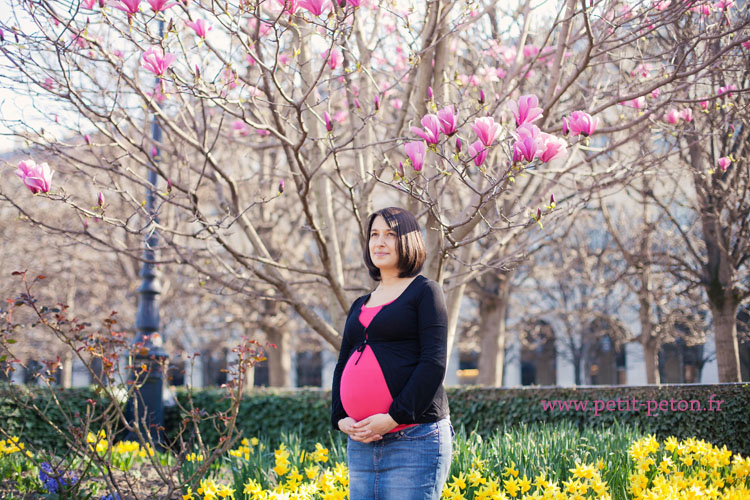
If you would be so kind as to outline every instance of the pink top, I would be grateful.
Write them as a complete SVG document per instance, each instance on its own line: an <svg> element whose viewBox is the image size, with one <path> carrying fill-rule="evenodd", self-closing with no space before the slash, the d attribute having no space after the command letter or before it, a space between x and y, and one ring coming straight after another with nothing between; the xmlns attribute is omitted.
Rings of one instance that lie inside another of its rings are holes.
<svg viewBox="0 0 750 500"><path fill-rule="evenodd" d="M362 352L355 350L349 358L342 374L340 386L340 398L346 414L358 421L378 413L387 413L393 401L381 368L369 344L366 344ZM366 329L381 309L392 301L379 306L367 307L363 303L359 317L359 321ZM413 425L400 424L388 432L394 432Z"/></svg>

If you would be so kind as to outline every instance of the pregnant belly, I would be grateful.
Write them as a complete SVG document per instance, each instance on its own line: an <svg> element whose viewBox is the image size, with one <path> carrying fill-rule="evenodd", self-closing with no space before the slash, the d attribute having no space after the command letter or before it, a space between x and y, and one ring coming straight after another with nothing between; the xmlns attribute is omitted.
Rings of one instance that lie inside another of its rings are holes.
<svg viewBox="0 0 750 500"><path fill-rule="evenodd" d="M340 386L340 398L347 415L358 421L379 413L387 413L393 401L381 368L370 346L366 345L362 352L354 351L347 362L342 375ZM388 432L401 430L412 425L400 425Z"/></svg>

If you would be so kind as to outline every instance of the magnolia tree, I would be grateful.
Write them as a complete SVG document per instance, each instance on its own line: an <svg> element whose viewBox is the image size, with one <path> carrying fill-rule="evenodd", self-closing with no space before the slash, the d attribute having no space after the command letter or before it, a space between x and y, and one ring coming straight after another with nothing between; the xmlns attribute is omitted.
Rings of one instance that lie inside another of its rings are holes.
<svg viewBox="0 0 750 500"><path fill-rule="evenodd" d="M697 2L649 2L631 8L627 2L603 1L586 4L568 0L556 11L542 13L529 0L512 6L505 2L461 3L444 0L423 3L313 0L217 3L122 0L106 3L88 0L70 5L29 2L18 4L17 11L27 22L3 22L4 86L50 97L63 110L75 112L76 120L51 120L45 128L7 121L14 133L28 140L30 159L13 166L43 212L57 206L85 220L98 217L124 234L159 234L158 263L188 265L211 282L251 298L257 310L294 316L335 348L340 344L340 326L353 297L372 288L361 265L366 214L388 204L403 204L424 223L428 252L425 274L443 284L447 293L451 340L455 335L459 307L468 283L486 273L496 273L541 239L543 223L560 213L554 197L571 207L600 190L631 180L642 171L637 165L617 169L603 160L650 125L646 116L619 117L622 102L633 104L662 87L666 96L723 60L730 50L721 48L700 61L673 58L677 46L688 52L700 49L661 34L667 25L700 15ZM736 34L726 45L739 50L744 18L728 15L738 9L728 5L710 13L714 38ZM93 240L102 249L139 254L77 221L57 226L57 231ZM100 215L80 201L98 190L123 200L124 209ZM644 77L642 44L653 37L669 49L649 55L662 73ZM63 167L87 177L97 189L75 193L67 191ZM142 202L148 188L157 192L156 211L150 214ZM44 150L56 157L47 168L36 161ZM3 199L17 206L26 202L3 191ZM502 336L505 331L487 323L488 335ZM145 179L148 171L158 174L156 186ZM149 129L154 122L162 133L155 140ZM41 211L31 221L43 224ZM499 356L499 347L485 355Z"/></svg>

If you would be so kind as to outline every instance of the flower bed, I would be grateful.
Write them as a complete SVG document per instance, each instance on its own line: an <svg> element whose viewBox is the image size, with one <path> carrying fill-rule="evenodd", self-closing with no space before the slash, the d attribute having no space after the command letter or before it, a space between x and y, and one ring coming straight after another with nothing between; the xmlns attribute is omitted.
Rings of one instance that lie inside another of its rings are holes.
<svg viewBox="0 0 750 500"><path fill-rule="evenodd" d="M569 425L543 425L509 427L487 440L474 433L456 436L450 476L443 492L443 498L452 500L531 499L579 500L583 499L654 500L705 498L743 500L750 498L750 459L696 438L659 440L631 428L616 426L606 430L592 429L580 431ZM202 476L190 478L205 465L206 458L200 450L186 451L182 457L160 453L132 442L111 443L104 434L88 435L88 444L119 473L118 486L122 483L123 498L159 498L159 483L153 476L147 481L149 458L156 456L163 464L172 464L178 480L187 484L171 498L210 500L224 499L273 500L313 499L324 500L348 498L348 474L343 447L336 443L327 448L320 443L306 450L298 437L285 436L281 445L273 449L265 439L244 438L206 469ZM20 439L0 441L0 471L5 489L3 498L49 498L53 492L60 498L90 498L114 500L119 493L105 491L95 474L85 472L89 462L36 456L28 451ZM132 491L124 485L135 478L141 478L140 486Z"/></svg>

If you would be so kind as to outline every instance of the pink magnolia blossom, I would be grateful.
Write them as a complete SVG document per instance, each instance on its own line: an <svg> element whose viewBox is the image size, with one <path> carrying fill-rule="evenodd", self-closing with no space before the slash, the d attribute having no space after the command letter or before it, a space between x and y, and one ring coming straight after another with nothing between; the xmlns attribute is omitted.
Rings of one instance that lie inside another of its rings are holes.
<svg viewBox="0 0 750 500"><path fill-rule="evenodd" d="M726 10L734 6L735 2L734 0L720 0L714 4L714 7L719 10Z"/></svg>
<svg viewBox="0 0 750 500"><path fill-rule="evenodd" d="M161 12L178 4L176 2L168 3L168 0L147 0L150 5L155 12Z"/></svg>
<svg viewBox="0 0 750 500"><path fill-rule="evenodd" d="M750 40L746 41L741 43L743 44L741 44L743 48L750 50Z"/></svg>
<svg viewBox="0 0 750 500"><path fill-rule="evenodd" d="M115 8L123 11L127 13L129 19L134 15L139 12L139 9L141 0L117 0L121 5L114 5Z"/></svg>
<svg viewBox="0 0 750 500"><path fill-rule="evenodd" d="M486 159L488 152L488 150L482 142L481 140L476 140L473 144L469 145L468 150L469 155L473 160L477 167L482 165Z"/></svg>
<svg viewBox="0 0 750 500"><path fill-rule="evenodd" d="M526 45L523 49L523 55L524 59L530 59L534 57L539 53L540 49L538 46L532 45Z"/></svg>
<svg viewBox="0 0 750 500"><path fill-rule="evenodd" d="M437 112L437 116L439 120L442 133L448 136L453 135L457 129L456 118L453 106L451 105L442 109Z"/></svg>
<svg viewBox="0 0 750 500"><path fill-rule="evenodd" d="M549 134L541 133L541 145L542 143L541 151L537 153L537 156L541 161L546 163L558 157L564 153L567 146L567 142L565 139Z"/></svg>
<svg viewBox="0 0 750 500"><path fill-rule="evenodd" d="M699 13L699 15L707 16L711 14L712 10L712 6L708 3L705 3L705 4L694 6L689 9L690 11Z"/></svg>
<svg viewBox="0 0 750 500"><path fill-rule="evenodd" d="M671 0L661 0L663 1L658 1L655 5L656 9L660 11L664 11L665 10L670 6L671 2Z"/></svg>
<svg viewBox="0 0 750 500"><path fill-rule="evenodd" d="M244 121L240 120L235 120L232 124L233 131L244 137L250 134L250 128Z"/></svg>
<svg viewBox="0 0 750 500"><path fill-rule="evenodd" d="M680 112L680 116L684 121L688 123L692 121L693 119L693 113L691 108L685 108Z"/></svg>
<svg viewBox="0 0 750 500"><path fill-rule="evenodd" d="M494 122L494 118L490 116L487 117L477 118L472 126L472 129L485 146L490 146L500 135L502 131L500 124Z"/></svg>
<svg viewBox="0 0 750 500"><path fill-rule="evenodd" d="M621 105L639 110L644 108L646 104L645 98L641 95L640 97L626 101L620 102Z"/></svg>
<svg viewBox="0 0 750 500"><path fill-rule="evenodd" d="M331 70L335 70L343 60L343 57L340 51L334 49L332 53L330 53L330 59L329 56L329 50L327 50L322 54L323 59L328 59L328 64Z"/></svg>
<svg viewBox="0 0 750 500"><path fill-rule="evenodd" d="M525 123L531 123L542 117L542 108L538 107L539 102L537 96L533 95L524 95L519 98L518 102L510 101L508 105L515 119L517 127Z"/></svg>
<svg viewBox="0 0 750 500"><path fill-rule="evenodd" d="M316 16L320 16L323 12L332 9L331 0L299 0L298 5L303 8L309 11Z"/></svg>
<svg viewBox="0 0 750 500"><path fill-rule="evenodd" d="M707 110L709 106L709 102L706 100L699 102L699 106L700 106L702 110L706 111Z"/></svg>
<svg viewBox="0 0 750 500"><path fill-rule="evenodd" d="M141 66L158 76L163 76L169 66L176 60L176 55L169 53L163 53L161 48L154 46L143 53L142 57Z"/></svg>
<svg viewBox="0 0 750 500"><path fill-rule="evenodd" d="M407 142L404 146L404 150L411 161L411 166L418 172L422 169L422 165L424 165L424 156L427 152L427 148L423 141L415 141L411 142Z"/></svg>
<svg viewBox="0 0 750 500"><path fill-rule="evenodd" d="M403 101L400 99L396 98L391 101L391 103L394 108L394 109L398 110L402 109L403 105Z"/></svg>
<svg viewBox="0 0 750 500"><path fill-rule="evenodd" d="M410 129L411 132L421 137L429 144L436 144L439 142L439 138L441 123L437 115L431 114L427 114L422 118L421 123L425 130L423 130L413 126Z"/></svg>
<svg viewBox="0 0 750 500"><path fill-rule="evenodd" d="M208 31L212 30L212 26L208 25L207 21L203 19L197 19L194 21L189 21L185 23L187 26L192 28L195 32L201 39L205 39Z"/></svg>
<svg viewBox="0 0 750 500"><path fill-rule="evenodd" d="M728 157L723 157L719 158L718 163L719 168L723 171L727 170L731 163L731 159Z"/></svg>
<svg viewBox="0 0 750 500"><path fill-rule="evenodd" d="M80 4L83 7L89 10L94 10L94 8L97 4L99 0L82 0Z"/></svg>
<svg viewBox="0 0 750 500"><path fill-rule="evenodd" d="M16 174L33 194L46 193L50 190L51 179L54 173L46 162L38 165L33 159L18 162Z"/></svg>
<svg viewBox="0 0 750 500"><path fill-rule="evenodd" d="M44 81L41 85L44 88L50 91L54 90L55 86L55 81L50 77L46 77Z"/></svg>
<svg viewBox="0 0 750 500"><path fill-rule="evenodd" d="M678 123L680 119L680 113L676 109L672 108L664 115L664 120L668 122L670 124L674 125Z"/></svg>
<svg viewBox="0 0 750 500"><path fill-rule="evenodd" d="M262 37L264 36L273 29L271 24L263 21L259 21L256 17L251 17L248 22L249 32L254 36L257 28L258 32L258 37Z"/></svg>
<svg viewBox="0 0 750 500"><path fill-rule="evenodd" d="M412 167L417 171L421 171L423 165L426 152L426 144L422 141L412 141L414 142L409 142L404 145L405 152L411 161Z"/></svg>
<svg viewBox="0 0 750 500"><path fill-rule="evenodd" d="M660 89L657 88L652 91L651 94L650 94L653 99L658 99L658 98L660 95Z"/></svg>
<svg viewBox="0 0 750 500"><path fill-rule="evenodd" d="M573 137L574 137L580 134L586 137L592 136L598 126L598 119L583 111L573 111L570 116L563 120L563 131L566 135L569 131Z"/></svg>
<svg viewBox="0 0 750 500"><path fill-rule="evenodd" d="M737 90L737 86L733 84L728 85L720 87L717 94L720 96L726 94L728 98L732 96L732 91L733 91Z"/></svg>
<svg viewBox="0 0 750 500"><path fill-rule="evenodd" d="M516 141L514 144L513 161L517 162L523 159L529 162L533 161L538 151L543 145L543 138L538 127L532 124L527 123L517 128L514 134Z"/></svg>

